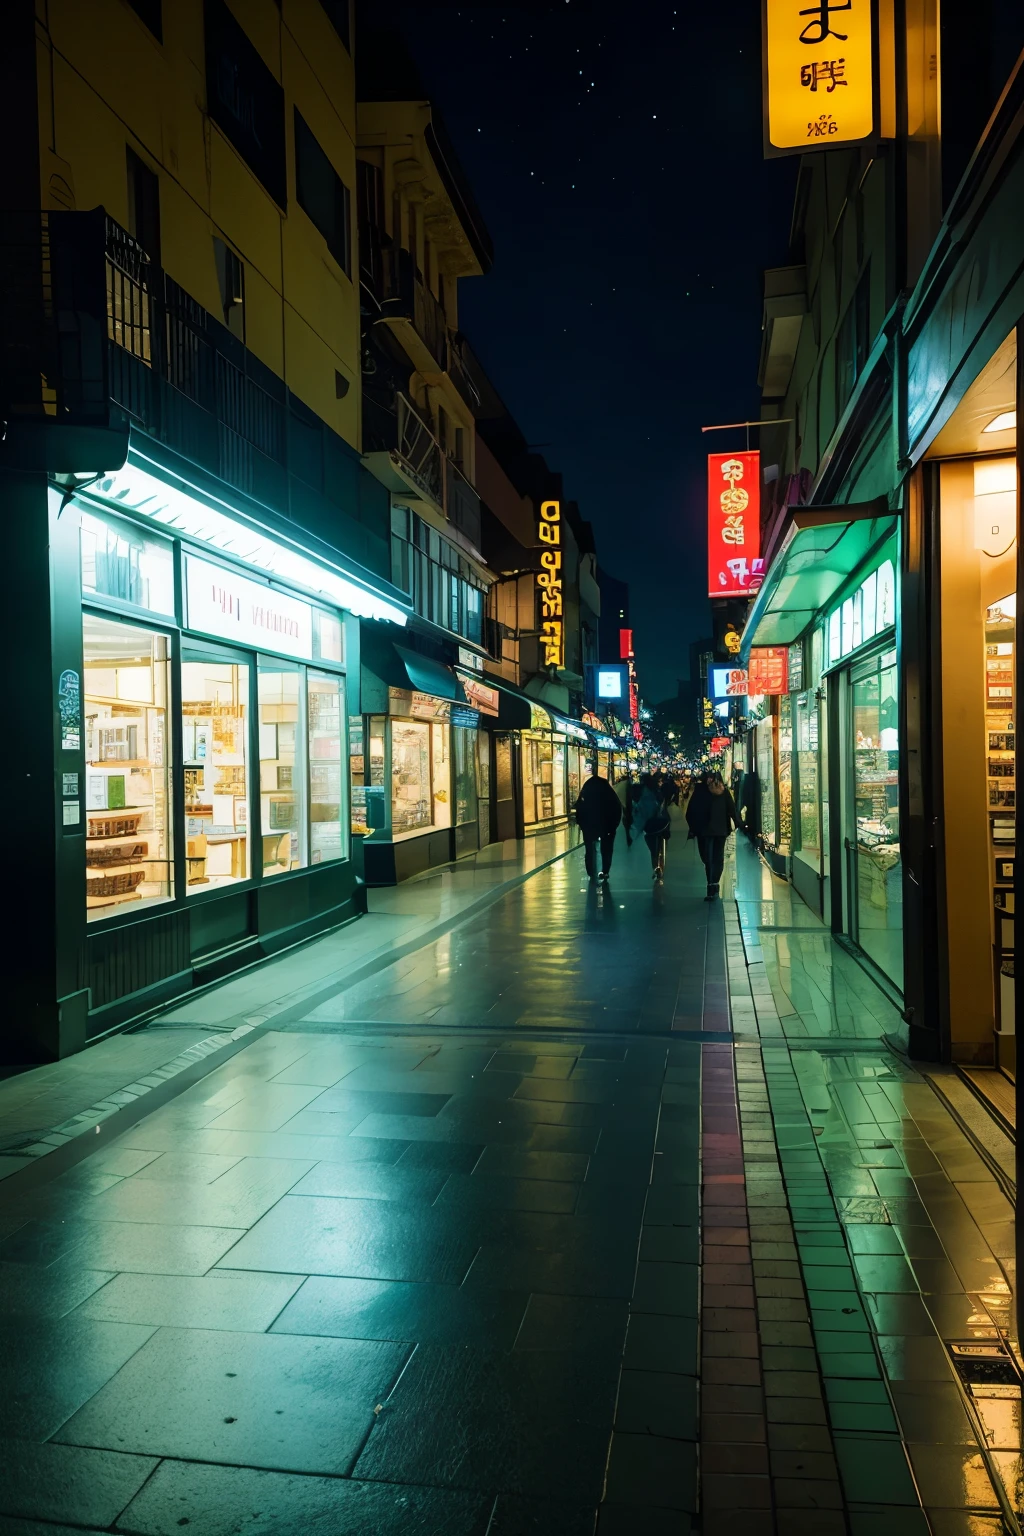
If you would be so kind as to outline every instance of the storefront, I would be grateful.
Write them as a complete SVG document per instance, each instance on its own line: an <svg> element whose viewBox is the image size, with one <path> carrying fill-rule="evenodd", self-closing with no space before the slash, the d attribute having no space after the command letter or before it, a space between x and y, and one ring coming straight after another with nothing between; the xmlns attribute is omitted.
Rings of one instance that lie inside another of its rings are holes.
<svg viewBox="0 0 1024 1536"><path fill-rule="evenodd" d="M334 925L359 910L351 853L347 771L350 671L359 636L353 609L404 624L404 609L203 496L196 488L161 478L141 455L118 472L70 493L50 488L50 516L63 557L55 563L55 599L65 613L80 609L78 664L62 667L58 681L60 825L58 876L79 892L81 941L70 923L61 929L61 942L80 944L79 972L85 989L85 1038L96 1036L191 986Z"/></svg>
<svg viewBox="0 0 1024 1536"><path fill-rule="evenodd" d="M520 733L520 749L523 827L525 835L542 830L549 830L567 816L567 738L564 732L556 727L552 715L541 705L530 700L531 725Z"/></svg>
<svg viewBox="0 0 1024 1536"><path fill-rule="evenodd" d="M479 848L478 742L479 712L467 703L464 688L452 667L432 654L412 649L413 639L396 646L385 629L363 625L361 692L364 713L359 733L368 750L352 760L353 830L359 835L363 874L368 885L392 884Z"/></svg>
<svg viewBox="0 0 1024 1536"><path fill-rule="evenodd" d="M589 775L590 767L594 754L590 733L581 722L559 715L553 715L555 729L566 737L566 805L568 814L572 813L581 788Z"/></svg>
<svg viewBox="0 0 1024 1536"><path fill-rule="evenodd" d="M744 658L753 646L787 646L787 691L769 700L773 712L754 727L751 752L760 792L760 845L773 870L790 878L803 899L851 946L885 988L898 995L903 987L903 923L900 818L899 691L896 659L897 565L896 519L873 506L838 510L808 509L796 513L752 610L744 636Z"/></svg>
<svg viewBox="0 0 1024 1536"><path fill-rule="evenodd" d="M1016 346L1012 334L996 352L929 449L919 488L936 532L938 578L935 606L942 671L935 677L935 713L941 722L941 781L934 786L943 803L940 840L948 953L948 1027L951 1057L968 1068L994 1066L1015 1077L1014 999L1015 721L1018 526L1015 403Z"/></svg>

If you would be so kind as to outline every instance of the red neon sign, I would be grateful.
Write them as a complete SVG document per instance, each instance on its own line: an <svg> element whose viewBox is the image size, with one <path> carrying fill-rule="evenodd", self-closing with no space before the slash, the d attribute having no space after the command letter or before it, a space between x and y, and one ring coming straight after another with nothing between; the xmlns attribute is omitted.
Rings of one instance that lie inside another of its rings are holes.
<svg viewBox="0 0 1024 1536"><path fill-rule="evenodd" d="M760 480L759 451L747 451L733 454L713 454L708 456L708 590L711 597L748 596L758 591L763 575L763 562L759 557L760 517Z"/></svg>
<svg viewBox="0 0 1024 1536"><path fill-rule="evenodd" d="M710 744L710 751L712 755L716 755L720 753L730 744L731 738L727 736L718 736L713 738Z"/></svg>
<svg viewBox="0 0 1024 1536"><path fill-rule="evenodd" d="M633 629L619 629L620 660L628 660L634 657L633 636Z"/></svg>
<svg viewBox="0 0 1024 1536"><path fill-rule="evenodd" d="M748 668L748 694L777 696L788 692L788 652L786 647L765 647L751 649Z"/></svg>

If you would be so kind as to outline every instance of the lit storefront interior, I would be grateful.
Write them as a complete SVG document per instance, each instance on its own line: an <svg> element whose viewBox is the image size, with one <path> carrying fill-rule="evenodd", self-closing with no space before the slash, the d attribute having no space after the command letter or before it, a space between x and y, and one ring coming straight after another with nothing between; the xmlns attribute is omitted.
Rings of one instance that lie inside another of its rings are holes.
<svg viewBox="0 0 1024 1536"><path fill-rule="evenodd" d="M523 793L523 819L526 832L547 828L567 815L566 794L566 736L556 730L551 714L539 704L531 703L531 727L521 733L520 744Z"/></svg>
<svg viewBox="0 0 1024 1536"><path fill-rule="evenodd" d="M997 1067L1006 1076L1015 1076L1014 988L1015 688L1017 585L1016 347L1012 333L970 388L929 449L921 489L933 509L939 572L937 641L941 649L940 701L942 769L944 902L948 937L948 1032L951 1057L969 1068ZM974 1079L998 1102L998 1084L979 1070Z"/></svg>
<svg viewBox="0 0 1024 1536"><path fill-rule="evenodd" d="M64 599L81 601L81 685L70 667L61 679L61 825L68 856L82 859L83 970L91 997L87 1034L93 1036L201 980L340 922L357 909L346 785L348 651L357 630L351 607L400 627L407 616L400 606L174 481L162 481L147 460L66 496L51 488L51 511L78 546L74 570L63 567Z"/></svg>

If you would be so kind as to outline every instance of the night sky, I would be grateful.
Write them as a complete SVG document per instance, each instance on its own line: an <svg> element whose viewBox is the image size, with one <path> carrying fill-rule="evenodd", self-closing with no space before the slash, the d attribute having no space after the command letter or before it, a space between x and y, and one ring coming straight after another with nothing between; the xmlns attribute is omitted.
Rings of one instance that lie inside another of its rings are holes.
<svg viewBox="0 0 1024 1536"><path fill-rule="evenodd" d="M495 243L495 264L488 277L460 281L460 324L525 435L565 477L565 493L594 524L601 564L630 583L640 685L648 702L675 695L677 677L686 676L688 642L707 632L704 454L745 446L743 433L700 434L701 425L756 418L763 267L786 264L796 162L762 160L760 6L757 0L633 0L559 0L530 4L441 4L395 5L393 12L450 132Z"/></svg>

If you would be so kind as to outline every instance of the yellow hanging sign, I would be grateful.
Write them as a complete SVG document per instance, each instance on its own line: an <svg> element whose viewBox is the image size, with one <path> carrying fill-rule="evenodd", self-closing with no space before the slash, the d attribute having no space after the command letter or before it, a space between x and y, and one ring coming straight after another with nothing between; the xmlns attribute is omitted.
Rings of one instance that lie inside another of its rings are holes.
<svg viewBox="0 0 1024 1536"><path fill-rule="evenodd" d="M872 0L763 0L765 151L767 156L848 145L869 138L875 130L874 27Z"/></svg>

